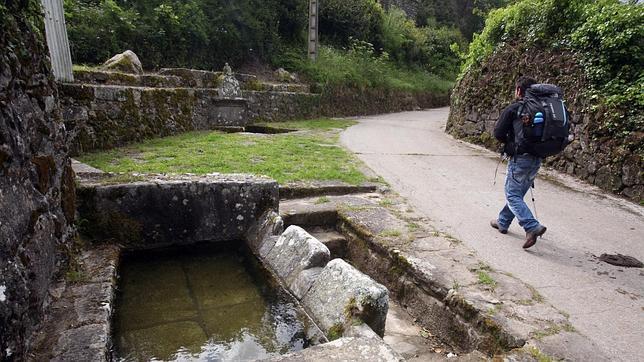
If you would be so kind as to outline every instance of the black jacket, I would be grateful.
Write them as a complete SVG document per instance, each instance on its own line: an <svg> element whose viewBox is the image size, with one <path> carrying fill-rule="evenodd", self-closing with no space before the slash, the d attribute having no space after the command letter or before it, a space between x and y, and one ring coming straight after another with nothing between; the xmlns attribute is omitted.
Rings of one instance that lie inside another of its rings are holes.
<svg viewBox="0 0 644 362"><path fill-rule="evenodd" d="M519 109L522 104L516 101L504 109L495 125L494 136L497 140L504 144L503 148L503 152L511 156L517 153L521 154L523 150L516 150L515 143L514 129L513 125L515 121L519 121L518 116Z"/></svg>

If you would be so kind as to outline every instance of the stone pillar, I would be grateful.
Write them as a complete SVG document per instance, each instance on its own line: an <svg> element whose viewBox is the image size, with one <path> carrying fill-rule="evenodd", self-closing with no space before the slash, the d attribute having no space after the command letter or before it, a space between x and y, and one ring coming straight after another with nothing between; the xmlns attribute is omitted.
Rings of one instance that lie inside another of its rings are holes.
<svg viewBox="0 0 644 362"><path fill-rule="evenodd" d="M317 59L319 44L318 36L319 32L319 26L318 28L319 20L319 0L309 0L309 20L308 43L308 55L311 60L314 61Z"/></svg>
<svg viewBox="0 0 644 362"><path fill-rule="evenodd" d="M52 71L56 80L66 82L73 82L72 62L66 27L62 0L41 0L44 12L46 40L48 45L52 68Z"/></svg>

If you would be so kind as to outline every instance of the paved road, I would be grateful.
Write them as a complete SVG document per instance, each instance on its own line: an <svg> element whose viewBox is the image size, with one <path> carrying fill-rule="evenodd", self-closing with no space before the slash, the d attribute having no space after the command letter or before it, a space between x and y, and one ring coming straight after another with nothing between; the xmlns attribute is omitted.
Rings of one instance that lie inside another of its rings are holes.
<svg viewBox="0 0 644 362"><path fill-rule="evenodd" d="M541 221L549 230L534 248L523 251L524 232L515 221L508 235L502 235L489 227L489 221L495 217L504 203L502 191L506 165L500 166L497 182L493 185L494 172L498 159L494 153L456 140L443 132L449 108L384 115L365 118L342 134L341 141L421 212L431 219L435 226L461 240L476 251L481 258L497 269L509 272L535 287L544 297L559 309L568 313L575 328L598 345L611 360L640 361L644 358L644 270L615 267L598 261L595 256L616 252L633 256L644 262L644 208L602 193L596 189L554 172L537 180L535 194L537 210Z"/></svg>

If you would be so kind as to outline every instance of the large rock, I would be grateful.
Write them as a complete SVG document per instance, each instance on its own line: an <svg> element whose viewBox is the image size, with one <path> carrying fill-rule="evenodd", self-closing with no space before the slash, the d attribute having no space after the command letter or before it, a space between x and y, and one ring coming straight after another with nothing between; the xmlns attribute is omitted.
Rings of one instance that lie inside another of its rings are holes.
<svg viewBox="0 0 644 362"><path fill-rule="evenodd" d="M286 230L279 238L266 257L265 260L279 277L288 285L293 284L300 273L308 269L319 267L323 267L330 260L330 252L326 246L306 232L305 230L297 226L290 226Z"/></svg>
<svg viewBox="0 0 644 362"><path fill-rule="evenodd" d="M308 292L304 295L302 302L305 307L317 321L319 325L330 338L341 335L348 327L358 320L365 322L375 332L380 336L384 335L386 317L388 310L388 290L341 259L334 259L328 263L319 275Z"/></svg>
<svg viewBox="0 0 644 362"><path fill-rule="evenodd" d="M135 53L130 50L126 50L125 52L116 55L111 58L103 64L103 69L135 74L142 74L143 72L142 65L138 57Z"/></svg>

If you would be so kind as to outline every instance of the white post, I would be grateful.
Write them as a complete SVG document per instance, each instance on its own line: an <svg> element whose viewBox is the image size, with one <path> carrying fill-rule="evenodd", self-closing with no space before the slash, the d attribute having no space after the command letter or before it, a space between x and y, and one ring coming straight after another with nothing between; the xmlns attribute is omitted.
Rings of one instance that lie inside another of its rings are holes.
<svg viewBox="0 0 644 362"><path fill-rule="evenodd" d="M318 0L309 0L309 21L308 44L308 55L311 60L314 61L317 59L319 43L318 39L319 29L318 30L319 19L318 15L319 11L319 4Z"/></svg>
<svg viewBox="0 0 644 362"><path fill-rule="evenodd" d="M62 0L41 0L44 10L45 30L47 43L49 50L53 74L57 81L69 82L73 82L72 62L67 34Z"/></svg>

